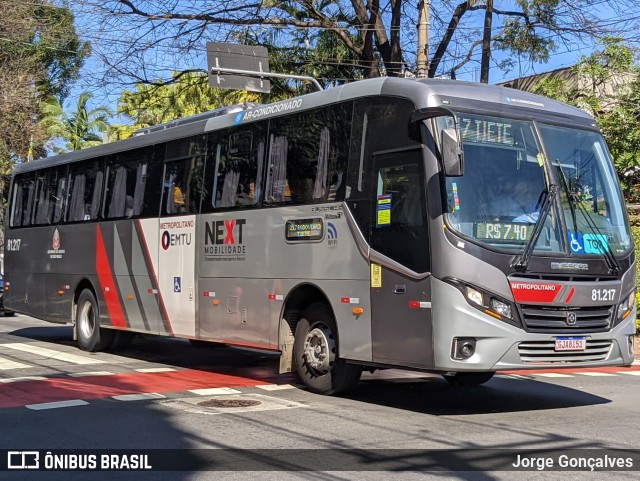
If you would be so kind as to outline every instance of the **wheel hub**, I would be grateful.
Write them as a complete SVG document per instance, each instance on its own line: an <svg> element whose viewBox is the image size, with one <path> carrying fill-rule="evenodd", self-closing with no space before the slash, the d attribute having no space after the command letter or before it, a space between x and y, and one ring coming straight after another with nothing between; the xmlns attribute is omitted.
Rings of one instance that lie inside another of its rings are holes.
<svg viewBox="0 0 640 481"><path fill-rule="evenodd" d="M83 336L87 339L91 337L95 328L95 318L94 314L93 307L90 302L86 302L83 306L78 317L80 331L81 331Z"/></svg>
<svg viewBox="0 0 640 481"><path fill-rule="evenodd" d="M326 374L330 371L335 359L335 343L329 329L325 326L319 326L309 331L305 339L304 346L304 355L306 363L310 367L320 375Z"/></svg>

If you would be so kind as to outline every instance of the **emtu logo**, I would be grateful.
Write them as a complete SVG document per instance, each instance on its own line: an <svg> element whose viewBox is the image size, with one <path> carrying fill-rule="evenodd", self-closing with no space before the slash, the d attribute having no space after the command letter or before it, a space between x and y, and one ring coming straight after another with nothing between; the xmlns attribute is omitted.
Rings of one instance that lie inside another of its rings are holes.
<svg viewBox="0 0 640 481"><path fill-rule="evenodd" d="M337 246L338 237L338 233L337 229L333 223L329 222L327 225L327 235L328 243L329 247L333 247Z"/></svg>

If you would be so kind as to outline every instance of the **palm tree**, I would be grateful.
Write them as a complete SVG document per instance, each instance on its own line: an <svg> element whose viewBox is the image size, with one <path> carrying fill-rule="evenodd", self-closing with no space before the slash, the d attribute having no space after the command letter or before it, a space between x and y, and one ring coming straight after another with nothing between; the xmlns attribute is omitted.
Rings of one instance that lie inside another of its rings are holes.
<svg viewBox="0 0 640 481"><path fill-rule="evenodd" d="M89 92L82 92L79 97L74 111L69 115L65 112L59 100L55 97L48 97L43 104L43 116L41 124L52 139L58 138L65 141L64 147L54 146L53 150L57 153L78 150L99 145L103 142L99 134L108 130L109 126L108 118L113 115L109 107L101 106L88 110L88 102L94 96Z"/></svg>

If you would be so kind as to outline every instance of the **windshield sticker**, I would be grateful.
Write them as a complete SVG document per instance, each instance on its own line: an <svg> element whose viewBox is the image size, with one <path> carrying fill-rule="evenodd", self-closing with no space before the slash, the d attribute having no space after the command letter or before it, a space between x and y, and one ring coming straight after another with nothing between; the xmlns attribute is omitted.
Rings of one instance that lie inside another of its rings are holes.
<svg viewBox="0 0 640 481"><path fill-rule="evenodd" d="M583 236L584 240L585 253L590 254L602 254L606 253L609 249L608 242L606 236L599 234L586 234Z"/></svg>
<svg viewBox="0 0 640 481"><path fill-rule="evenodd" d="M539 152L536 157L537 157L538 165L541 167L543 167L544 163L544 156L542 152Z"/></svg>
<svg viewBox="0 0 640 481"><path fill-rule="evenodd" d="M569 232L568 237L570 250L572 254L585 254L583 234L574 232Z"/></svg>
<svg viewBox="0 0 640 481"><path fill-rule="evenodd" d="M454 209L455 211L459 211L460 209L458 192L457 183L453 182L452 184L452 188L454 201Z"/></svg>
<svg viewBox="0 0 640 481"><path fill-rule="evenodd" d="M379 195L377 198L377 227L385 226L389 226L391 223L391 216L392 194L386 194L384 195Z"/></svg>

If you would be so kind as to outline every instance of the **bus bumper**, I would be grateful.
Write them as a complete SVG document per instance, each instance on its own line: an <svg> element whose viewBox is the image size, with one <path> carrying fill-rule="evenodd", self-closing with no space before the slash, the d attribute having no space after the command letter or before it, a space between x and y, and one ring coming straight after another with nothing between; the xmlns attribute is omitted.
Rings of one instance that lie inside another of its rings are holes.
<svg viewBox="0 0 640 481"><path fill-rule="evenodd" d="M461 292L454 287L440 280L432 279L432 298L438 301L433 303L433 336L435 368L439 371L448 372L516 370L520 369L565 368L630 365L633 361L633 338L637 313L635 310L621 323L608 332L582 333L573 335L586 338L587 348L583 351L569 352L554 352L555 338L570 336L572 334L538 333L529 333L524 330L487 315L468 304ZM475 351L468 359L453 359L453 345L456 338L475 339Z"/></svg>

